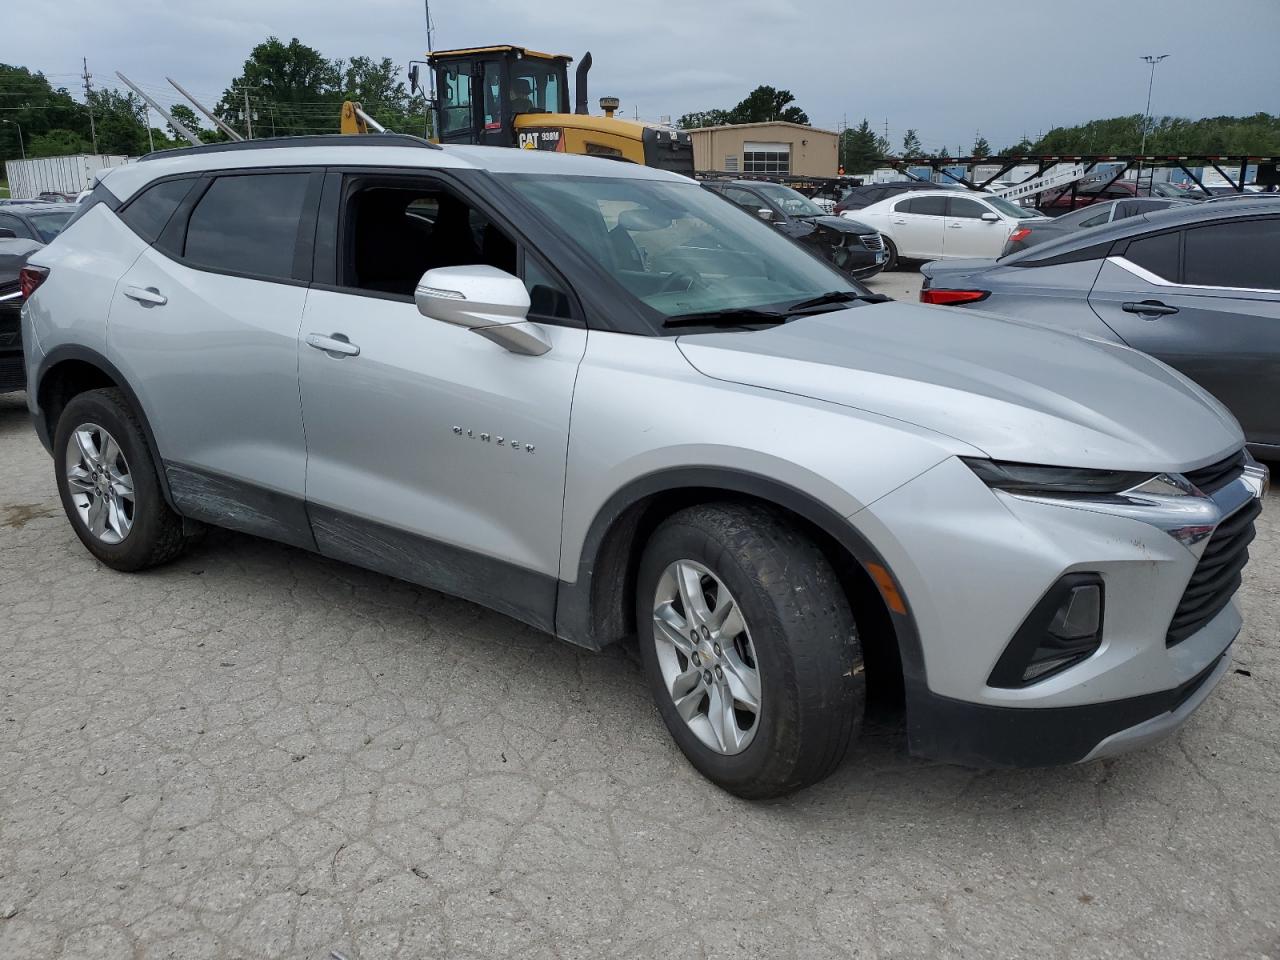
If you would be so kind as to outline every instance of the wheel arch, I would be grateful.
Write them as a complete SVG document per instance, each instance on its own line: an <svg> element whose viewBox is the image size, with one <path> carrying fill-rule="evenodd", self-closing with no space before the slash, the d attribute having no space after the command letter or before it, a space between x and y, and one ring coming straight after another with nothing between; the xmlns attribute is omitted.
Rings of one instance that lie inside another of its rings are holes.
<svg viewBox="0 0 1280 960"><path fill-rule="evenodd" d="M890 609L867 566L877 565L893 577L882 556L844 517L806 493L770 477L724 468L691 467L670 469L638 478L615 493L597 512L588 529L578 561L576 581L559 583L556 616L557 634L563 639L596 650L634 634L635 575L640 556L651 532L670 514L697 503L730 500L758 502L784 513L810 532L841 573L842 583L859 619L860 632L866 623L869 645L893 649L866 650L870 672L873 658L891 654L896 663L883 663L880 668L899 675L894 687L905 681L909 690L925 683L925 665L919 634L907 598L901 597L901 612Z"/></svg>
<svg viewBox="0 0 1280 960"><path fill-rule="evenodd" d="M75 396L93 389L116 388L125 396L141 423L148 446L154 454L160 486L168 505L177 512L168 484L168 479L149 419L139 398L119 369L97 351L78 345L63 345L53 349L43 359L37 372L35 389L36 409L32 416L37 433L46 449L52 453L58 420L62 411Z"/></svg>

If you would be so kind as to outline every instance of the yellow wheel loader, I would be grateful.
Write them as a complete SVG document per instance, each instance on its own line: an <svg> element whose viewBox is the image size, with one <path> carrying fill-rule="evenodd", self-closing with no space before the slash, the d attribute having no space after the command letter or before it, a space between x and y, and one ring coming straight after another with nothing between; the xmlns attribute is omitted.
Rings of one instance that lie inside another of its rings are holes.
<svg viewBox="0 0 1280 960"><path fill-rule="evenodd" d="M585 54L576 72L576 105L570 113L567 71L571 56L544 53L509 45L431 52L427 62L434 75L437 94L433 106L436 138L440 142L505 146L607 157L642 164L691 176L694 171L692 144L688 133L657 124L630 121L613 116L619 104L616 98L601 98L602 117L588 115L587 73L591 65L591 53ZM366 132L368 117L354 104L346 104L343 113L343 132Z"/></svg>

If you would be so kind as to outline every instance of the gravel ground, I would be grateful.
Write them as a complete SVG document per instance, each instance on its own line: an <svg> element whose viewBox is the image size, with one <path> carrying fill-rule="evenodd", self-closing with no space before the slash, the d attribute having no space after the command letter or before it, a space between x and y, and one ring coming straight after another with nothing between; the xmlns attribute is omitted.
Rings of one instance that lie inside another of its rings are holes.
<svg viewBox="0 0 1280 960"><path fill-rule="evenodd" d="M873 731L831 780L784 802L749 805L699 779L672 746L627 653L586 654L466 603L272 543L217 531L173 565L141 575L119 575L96 564L75 538L57 504L50 461L30 430L20 394L0 398L0 958L269 958L889 958L1280 957L1280 509L1272 494L1241 595L1247 623L1222 686L1175 739L1133 756L1060 770L981 772L909 759L899 729ZM903 272L874 280L876 289L911 297L919 276Z"/></svg>

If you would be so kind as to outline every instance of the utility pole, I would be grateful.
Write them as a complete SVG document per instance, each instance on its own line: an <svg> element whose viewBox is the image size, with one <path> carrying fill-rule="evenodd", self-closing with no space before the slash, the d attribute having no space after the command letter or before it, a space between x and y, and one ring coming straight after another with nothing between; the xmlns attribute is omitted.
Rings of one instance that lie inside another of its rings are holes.
<svg viewBox="0 0 1280 960"><path fill-rule="evenodd" d="M25 148L23 135L21 125L15 120L5 120L0 122L11 123L17 127L17 131L20 148L21 159L25 161Z"/></svg>
<svg viewBox="0 0 1280 960"><path fill-rule="evenodd" d="M250 111L248 88L243 88L245 117L247 133L247 139L253 139L252 122L252 117Z"/></svg>
<svg viewBox="0 0 1280 960"><path fill-rule="evenodd" d="M1145 153L1145 142L1149 120L1155 67L1158 63L1167 58L1169 54L1161 55L1146 55L1140 58L1151 66L1147 100L1144 113L1141 146L1139 151L1140 155Z"/></svg>
<svg viewBox="0 0 1280 960"><path fill-rule="evenodd" d="M88 70L87 65L87 58L82 58L83 70L82 76L86 97L86 105L88 109L91 128L91 137L93 154L97 154L98 150L96 136L96 129L92 99L91 100L92 89L91 82L92 76Z"/></svg>

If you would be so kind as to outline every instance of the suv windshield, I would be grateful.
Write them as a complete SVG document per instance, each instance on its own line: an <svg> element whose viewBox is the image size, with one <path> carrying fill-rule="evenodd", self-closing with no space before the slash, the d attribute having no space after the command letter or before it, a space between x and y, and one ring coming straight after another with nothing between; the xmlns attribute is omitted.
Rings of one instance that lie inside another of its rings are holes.
<svg viewBox="0 0 1280 960"><path fill-rule="evenodd" d="M694 183L626 178L514 175L506 180L589 258L611 275L658 322L685 315L762 308L780 308L837 291L866 296L867 289L827 266L760 220L743 216L739 210Z"/></svg>
<svg viewBox="0 0 1280 960"><path fill-rule="evenodd" d="M824 210L811 200L792 188L776 184L766 183L755 184L756 189L772 201L788 215L798 217L819 216L826 215Z"/></svg>

